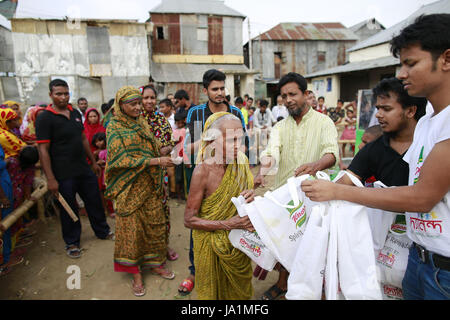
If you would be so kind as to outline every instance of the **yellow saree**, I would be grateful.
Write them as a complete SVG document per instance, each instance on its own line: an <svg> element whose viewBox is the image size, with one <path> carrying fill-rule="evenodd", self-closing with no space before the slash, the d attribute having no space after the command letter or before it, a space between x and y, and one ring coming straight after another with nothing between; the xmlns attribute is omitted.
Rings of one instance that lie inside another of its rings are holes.
<svg viewBox="0 0 450 320"><path fill-rule="evenodd" d="M192 234L194 243L194 262L196 269L195 281L199 299L206 300L247 300L253 296L251 260L242 252L232 246L228 238L229 231L221 230L212 232L200 230L193 230ZM221 183L216 191L202 202L198 216L203 219L212 220L226 220L236 215L237 211L231 200L232 196L237 198L242 191L253 188L253 177L249 167L248 160L243 153L239 153L238 158L234 163L228 165ZM217 113L210 117L205 125L205 133L210 124L227 113Z"/></svg>

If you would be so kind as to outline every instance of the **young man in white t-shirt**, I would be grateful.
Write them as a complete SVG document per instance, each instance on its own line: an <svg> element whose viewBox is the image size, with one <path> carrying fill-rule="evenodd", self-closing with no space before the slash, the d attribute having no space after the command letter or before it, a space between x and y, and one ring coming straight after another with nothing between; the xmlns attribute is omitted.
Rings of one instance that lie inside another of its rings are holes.
<svg viewBox="0 0 450 320"><path fill-rule="evenodd" d="M450 117L450 38L447 33L450 28L450 14L433 14L419 17L414 23L407 27L391 41L393 55L400 57L401 68L397 77L403 81L404 88L411 96L426 97L433 107L433 112L421 118L416 127L413 142L403 159L409 164L409 186L385 189L358 188L321 181L309 181L302 184L303 191L314 201L344 200L389 211L406 212L408 237L415 243L410 250L407 269L403 281L403 292L405 299L450 299Z"/></svg>

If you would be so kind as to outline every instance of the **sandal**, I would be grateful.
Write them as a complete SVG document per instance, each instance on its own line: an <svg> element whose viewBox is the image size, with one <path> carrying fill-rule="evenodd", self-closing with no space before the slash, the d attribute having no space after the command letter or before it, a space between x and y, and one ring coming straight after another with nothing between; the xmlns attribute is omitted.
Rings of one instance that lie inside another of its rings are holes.
<svg viewBox="0 0 450 320"><path fill-rule="evenodd" d="M180 284L180 288L178 290L180 296L185 296L189 295L192 291L194 287L194 282L190 279L187 278L183 280L184 281ZM186 289L186 291L182 290L185 289Z"/></svg>
<svg viewBox="0 0 450 320"><path fill-rule="evenodd" d="M136 286L133 278L132 283L132 288L133 294L137 297L141 297L145 295L146 294L146 290L144 284L140 285L141 286Z"/></svg>
<svg viewBox="0 0 450 320"><path fill-rule="evenodd" d="M75 259L80 258L81 256L81 249L78 247L74 245L67 247L66 249L66 253L70 258Z"/></svg>
<svg viewBox="0 0 450 320"><path fill-rule="evenodd" d="M31 244L32 242L32 240L30 239L21 239L17 244L16 242L15 248L19 248L27 246Z"/></svg>
<svg viewBox="0 0 450 320"><path fill-rule="evenodd" d="M165 264L162 264L160 267L154 268L151 269L151 273L155 275L158 275L165 279L171 280L175 278L175 274L174 272L167 269Z"/></svg>
<svg viewBox="0 0 450 320"><path fill-rule="evenodd" d="M167 255L167 259L170 261L174 261L178 259L179 257L178 253L177 253L172 249L168 250Z"/></svg>
<svg viewBox="0 0 450 320"><path fill-rule="evenodd" d="M1 266L0 267L0 277L8 274L12 271L10 267L5 265Z"/></svg>
<svg viewBox="0 0 450 320"><path fill-rule="evenodd" d="M22 256L14 256L16 257L12 257L12 258L8 263L8 267L13 267L18 265L24 262L24 257Z"/></svg>
<svg viewBox="0 0 450 320"><path fill-rule="evenodd" d="M267 290L261 297L261 300L276 300L281 297L285 295L287 292L287 290L283 290L279 288L275 283L274 285Z"/></svg>

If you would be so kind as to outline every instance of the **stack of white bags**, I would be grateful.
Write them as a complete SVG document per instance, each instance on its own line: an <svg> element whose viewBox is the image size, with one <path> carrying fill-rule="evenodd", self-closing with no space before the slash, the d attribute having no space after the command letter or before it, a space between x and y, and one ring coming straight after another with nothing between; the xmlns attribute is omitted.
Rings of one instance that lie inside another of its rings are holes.
<svg viewBox="0 0 450 320"><path fill-rule="evenodd" d="M233 246L241 250L262 268L271 271L279 261L289 272L287 300L320 300L324 292L326 300L364 300L401 299L401 281L405 271L410 243L404 233L400 234L393 229L395 214L383 212L345 201L313 202L300 190L302 182L313 177L305 175L297 178L290 178L287 184L274 191L265 193L264 197L256 197L253 202L246 204L243 197L232 199L240 216L248 215L256 231L252 233L244 230L232 230L228 236ZM344 174L348 175L356 186L363 187L360 180L342 170L334 180L339 180ZM318 171L316 178L330 180L327 174Z"/></svg>

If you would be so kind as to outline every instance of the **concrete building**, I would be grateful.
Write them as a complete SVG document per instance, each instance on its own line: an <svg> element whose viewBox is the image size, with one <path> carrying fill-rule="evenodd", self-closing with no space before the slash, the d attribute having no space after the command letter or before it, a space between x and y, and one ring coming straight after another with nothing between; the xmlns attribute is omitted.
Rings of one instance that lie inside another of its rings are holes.
<svg viewBox="0 0 450 320"><path fill-rule="evenodd" d="M419 16L425 14L450 13L450 0L442 0L423 6L406 19L387 29L381 31L370 37L365 40L359 42L347 51L349 63L332 68L310 73L305 76L308 80L310 89L312 89L319 95L323 95L331 107L336 103L337 99L341 99L347 102L355 100L359 89L371 89L382 79L388 77L392 77L396 75L399 67L399 59L393 57L390 51L390 41L396 35L405 27L413 22Z"/></svg>
<svg viewBox="0 0 450 320"><path fill-rule="evenodd" d="M385 27L378 21L374 18L372 18L363 21L353 26L349 27L349 29L353 31L358 37L358 41L360 42L365 40L370 37L383 30L385 30Z"/></svg>
<svg viewBox="0 0 450 320"><path fill-rule="evenodd" d="M270 97L274 102L276 97L276 85L281 76L289 72L296 72L304 75L344 64L347 60L347 50L354 45L359 39L357 35L340 23L281 23L276 26L251 40L252 44L252 53L249 52L249 42L245 46L248 64L252 58L253 68L259 71L259 75L258 79L263 87L267 84L267 92L261 91L259 94Z"/></svg>
<svg viewBox="0 0 450 320"><path fill-rule="evenodd" d="M227 75L226 86L232 98L247 93L253 96L254 90L254 73L245 66L242 46L243 40L242 24L245 16L224 4L223 1L211 0L162 0L161 4L150 11L150 21L153 27L151 46L151 78L158 85L159 97L163 97L180 89L186 90L194 103L205 102L207 98L202 92L202 79L204 72L210 69L219 69Z"/></svg>
<svg viewBox="0 0 450 320"><path fill-rule="evenodd" d="M14 52L12 35L11 28L11 23L7 18L0 14L0 102L7 100L16 100L20 99L20 97L15 77Z"/></svg>
<svg viewBox="0 0 450 320"><path fill-rule="evenodd" d="M114 97L117 90L124 85L140 86L149 82L150 71L149 62L149 46L147 40L147 24L131 20L76 20L21 18L11 18L12 37L14 48L15 72L20 99L24 104L28 105L38 102L48 102L48 83L55 78L63 78L69 83L72 103L82 96L87 98L90 105L98 107L103 103Z"/></svg>

